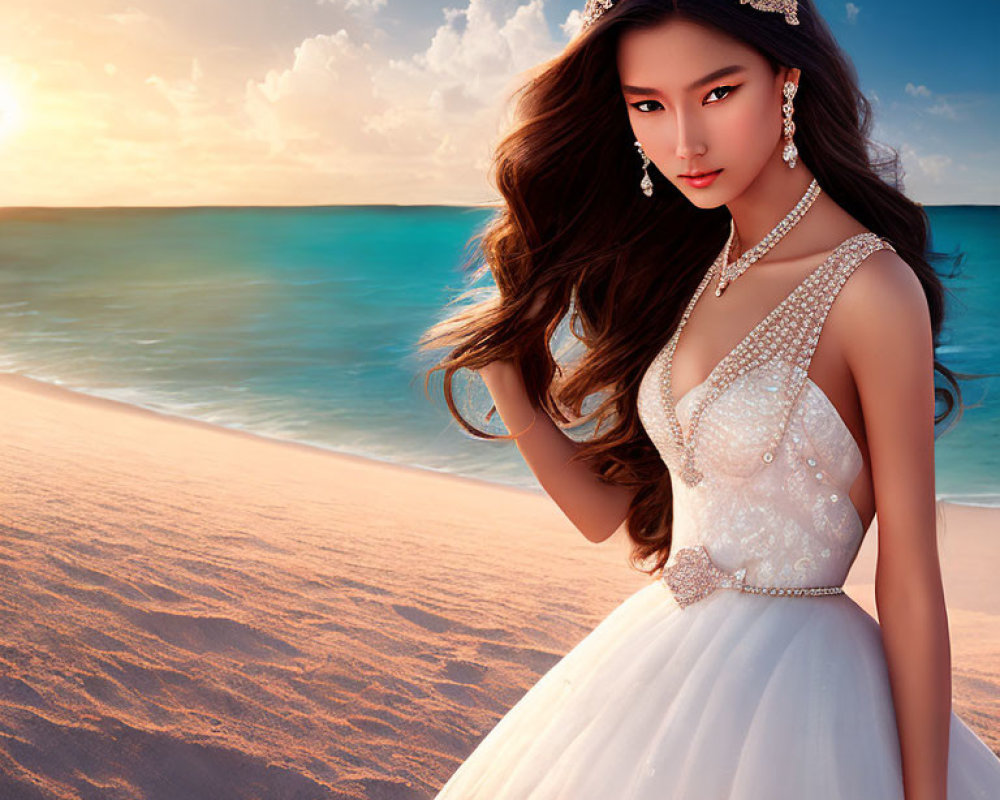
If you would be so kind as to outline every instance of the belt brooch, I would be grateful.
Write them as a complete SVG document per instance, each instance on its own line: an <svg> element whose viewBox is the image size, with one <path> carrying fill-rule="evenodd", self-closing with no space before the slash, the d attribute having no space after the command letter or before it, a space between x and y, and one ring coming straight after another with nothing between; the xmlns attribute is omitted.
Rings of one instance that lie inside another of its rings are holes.
<svg viewBox="0 0 1000 800"><path fill-rule="evenodd" d="M673 564L663 570L661 579L670 590L681 609L721 588L735 589L741 592L777 596L808 596L842 594L844 589L839 586L817 587L764 587L745 584L746 567L731 573L722 570L713 563L703 544L680 549Z"/></svg>

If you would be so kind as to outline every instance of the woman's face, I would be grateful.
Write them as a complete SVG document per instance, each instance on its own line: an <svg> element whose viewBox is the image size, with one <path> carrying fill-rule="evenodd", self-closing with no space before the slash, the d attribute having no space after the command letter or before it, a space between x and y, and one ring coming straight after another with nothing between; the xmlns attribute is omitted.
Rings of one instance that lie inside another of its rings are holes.
<svg viewBox="0 0 1000 800"><path fill-rule="evenodd" d="M773 74L767 61L752 48L718 31L683 19L672 19L656 27L626 31L618 45L618 69L632 130L651 161L696 207L716 208L740 196L765 169L787 169L781 158L783 147L782 87L786 79L798 81L798 69ZM722 170L708 185L699 188L681 177L687 173Z"/></svg>

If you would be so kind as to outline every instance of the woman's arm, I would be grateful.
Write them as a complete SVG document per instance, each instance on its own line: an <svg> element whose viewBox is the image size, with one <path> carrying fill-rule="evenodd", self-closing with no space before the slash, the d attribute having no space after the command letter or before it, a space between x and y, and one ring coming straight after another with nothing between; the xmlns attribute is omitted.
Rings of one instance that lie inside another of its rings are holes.
<svg viewBox="0 0 1000 800"><path fill-rule="evenodd" d="M478 371L494 399L494 404L509 432L516 434L529 429L515 440L522 455L543 488L588 540L598 543L610 537L624 522L634 491L628 487L614 486L600 481L595 471L584 461L570 462L570 456L582 446L562 432L543 409L534 407L530 402L518 364L507 361L495 361Z"/></svg>
<svg viewBox="0 0 1000 800"><path fill-rule="evenodd" d="M883 250L870 255L842 290L845 356L857 385L869 448L878 521L878 547L875 595L889 672L900 741L905 800L946 800L951 698L951 663L948 623L939 562L935 521L933 341L929 312L924 292L913 270L894 252Z"/></svg>

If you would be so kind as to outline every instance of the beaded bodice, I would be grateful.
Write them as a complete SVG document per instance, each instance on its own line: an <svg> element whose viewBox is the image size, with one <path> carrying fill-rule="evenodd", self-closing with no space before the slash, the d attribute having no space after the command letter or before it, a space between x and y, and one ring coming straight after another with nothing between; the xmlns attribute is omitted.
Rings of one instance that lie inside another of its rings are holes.
<svg viewBox="0 0 1000 800"><path fill-rule="evenodd" d="M719 569L745 577L746 583L776 587L841 586L860 546L865 530L848 493L864 463L859 447L831 401L808 376L809 365L833 301L852 272L872 251L895 248L872 232L866 232L846 239L734 347L703 381L674 402L670 386L672 358L684 322L714 273L710 268L690 300L680 324L644 374L637 397L640 420L669 469L674 498L673 543L667 569L701 545Z"/></svg>

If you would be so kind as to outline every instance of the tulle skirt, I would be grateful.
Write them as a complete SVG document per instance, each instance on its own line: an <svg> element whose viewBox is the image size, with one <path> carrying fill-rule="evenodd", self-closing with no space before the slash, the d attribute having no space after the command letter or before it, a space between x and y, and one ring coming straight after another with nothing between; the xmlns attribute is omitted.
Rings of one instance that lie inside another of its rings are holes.
<svg viewBox="0 0 1000 800"><path fill-rule="evenodd" d="M627 598L534 685L491 730L439 791L438 800L883 800L903 800L899 742L879 624L847 595L790 598L744 594L722 589L682 610L662 583L656 580ZM954 712L950 719L949 800L997 800L1000 796L1000 760Z"/></svg>

